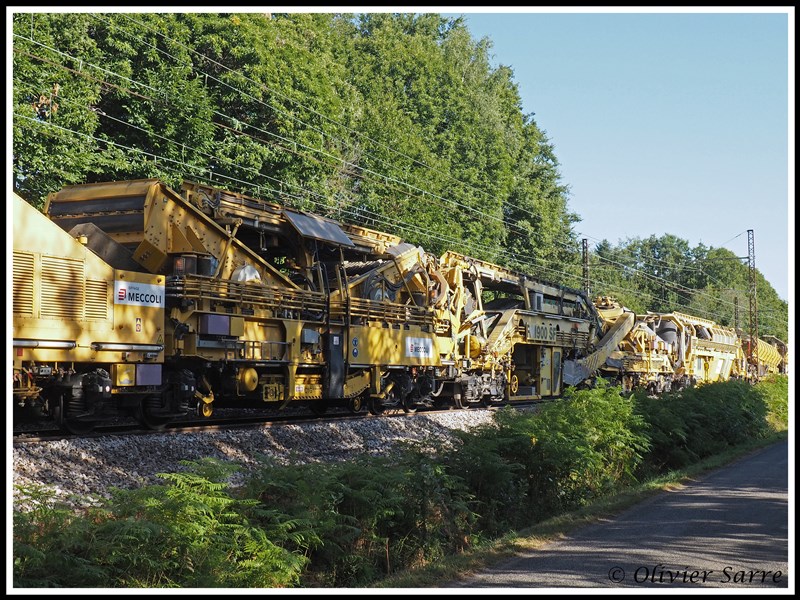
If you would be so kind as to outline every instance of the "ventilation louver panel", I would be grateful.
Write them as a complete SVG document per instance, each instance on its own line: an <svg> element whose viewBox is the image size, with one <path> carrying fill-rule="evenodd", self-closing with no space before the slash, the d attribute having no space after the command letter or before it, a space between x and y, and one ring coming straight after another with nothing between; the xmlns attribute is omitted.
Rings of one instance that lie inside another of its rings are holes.
<svg viewBox="0 0 800 600"><path fill-rule="evenodd" d="M86 281L86 296L85 315L87 319L91 319L104 320L108 318L108 285L106 281L92 280Z"/></svg>
<svg viewBox="0 0 800 600"><path fill-rule="evenodd" d="M83 310L85 302L84 291L85 282L83 261L67 258L47 256L42 255L41 307L41 317L46 318L79 320L83 318Z"/></svg>
<svg viewBox="0 0 800 600"><path fill-rule="evenodd" d="M33 254L20 252L13 252L13 313L17 315L28 316L33 316L34 304L34 258Z"/></svg>

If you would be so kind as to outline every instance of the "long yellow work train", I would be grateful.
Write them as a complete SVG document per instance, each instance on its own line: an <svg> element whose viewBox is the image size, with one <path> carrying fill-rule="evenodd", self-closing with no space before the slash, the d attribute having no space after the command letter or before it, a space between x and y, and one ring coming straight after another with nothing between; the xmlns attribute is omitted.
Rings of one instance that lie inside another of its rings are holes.
<svg viewBox="0 0 800 600"><path fill-rule="evenodd" d="M453 252L437 257L395 236L204 185L185 182L180 193L155 179L69 186L49 195L43 214L14 193L13 278L13 397L15 413L51 417L66 429L79 434L121 414L131 414L153 429L192 413L210 417L216 406L246 405L282 408L301 401L320 414L333 405L345 405L355 412L401 408L407 412L438 405L461 407L558 397L564 385L578 385L601 375L629 387L643 385L660 392L673 386L737 377L753 377L740 338L731 330L682 314L636 316L606 298L591 302L581 291L547 283L535 277ZM787 369L786 349L759 339L759 359L772 370Z"/></svg>

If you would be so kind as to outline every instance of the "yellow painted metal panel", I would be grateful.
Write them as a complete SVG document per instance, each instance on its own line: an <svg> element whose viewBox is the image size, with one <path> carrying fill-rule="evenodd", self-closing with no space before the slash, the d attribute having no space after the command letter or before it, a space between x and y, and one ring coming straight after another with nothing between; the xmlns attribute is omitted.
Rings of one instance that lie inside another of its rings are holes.
<svg viewBox="0 0 800 600"><path fill-rule="evenodd" d="M123 387L128 386L134 386L136 381L136 365L128 363L126 364L117 363L112 365L111 371L111 376L115 386L119 386Z"/></svg>
<svg viewBox="0 0 800 600"><path fill-rule="evenodd" d="M350 330L348 357L349 362L355 364L372 364L406 366L440 365L440 341L435 334L423 331L420 327L399 328L369 327L353 326ZM452 346L449 339L441 341L444 347Z"/></svg>
<svg viewBox="0 0 800 600"><path fill-rule="evenodd" d="M244 317L230 317L230 335L240 337L244 335Z"/></svg>

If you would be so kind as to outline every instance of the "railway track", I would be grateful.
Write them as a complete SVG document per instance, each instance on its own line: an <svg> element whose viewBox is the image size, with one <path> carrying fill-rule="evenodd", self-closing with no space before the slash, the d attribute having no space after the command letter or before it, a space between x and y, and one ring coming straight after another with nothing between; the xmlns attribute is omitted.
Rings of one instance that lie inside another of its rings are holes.
<svg viewBox="0 0 800 600"><path fill-rule="evenodd" d="M225 416L179 420L168 424L160 429L148 429L132 419L116 424L99 426L90 433L82 435L71 434L55 428L50 424L39 429L34 428L13 432L13 444L24 444L48 442L61 440L101 438L107 436L122 436L187 433L221 431L229 429L311 423L323 423L347 420L355 420L379 418L402 418L463 411L468 412L477 408L465 408L427 409L409 413L399 408L386 410L378 416L365 411L354 414L344 409L339 412L331 412L324 415L317 415L309 412L290 414L280 414L259 412L259 414L236 414ZM540 402L516 403L516 408L524 408L534 406ZM479 408L486 410L499 410L502 405Z"/></svg>
<svg viewBox="0 0 800 600"><path fill-rule="evenodd" d="M208 431L216 431L228 429L296 423L321 422L331 420L307 414L277 415L260 414L254 415L181 420L166 424L163 428L154 429L145 427L132 419L112 425L97 426L91 433L80 435L70 434L54 428L32 429L25 431L14 431L13 443L31 443L64 439L88 439L114 435L145 435ZM367 415L344 415L336 415L335 419L361 418Z"/></svg>

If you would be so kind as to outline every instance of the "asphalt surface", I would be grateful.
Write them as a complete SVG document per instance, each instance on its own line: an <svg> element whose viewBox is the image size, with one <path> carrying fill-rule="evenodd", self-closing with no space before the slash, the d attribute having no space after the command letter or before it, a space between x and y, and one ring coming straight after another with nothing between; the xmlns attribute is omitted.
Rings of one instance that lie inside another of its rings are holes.
<svg viewBox="0 0 800 600"><path fill-rule="evenodd" d="M737 593L766 588L787 588L789 584L788 561L788 442L783 441L762 449L727 466L690 482L682 489L660 493L614 517L572 532L567 538L507 560L468 579L450 583L448 588L565 588L586 587L609 588L679 588L685 590L704 588L722 588Z"/></svg>

